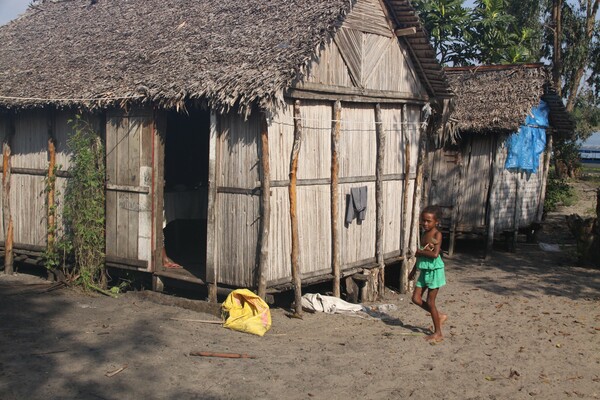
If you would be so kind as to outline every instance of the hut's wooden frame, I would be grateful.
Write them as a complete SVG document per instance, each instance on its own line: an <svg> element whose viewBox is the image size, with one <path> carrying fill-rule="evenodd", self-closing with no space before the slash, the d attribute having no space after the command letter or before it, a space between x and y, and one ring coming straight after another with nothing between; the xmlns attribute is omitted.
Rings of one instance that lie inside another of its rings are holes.
<svg viewBox="0 0 600 400"><path fill-rule="evenodd" d="M255 287L261 296L294 287L298 295L302 284L332 281L334 295L340 296L342 279L360 272L377 293L384 290L385 266L402 261L401 288L406 291L408 270L415 251L423 172L425 135L422 107L437 104L437 96L448 98L451 94L412 8L403 0L358 0L335 34L323 42L310 63L300 68L296 80L283 88L279 103L223 104L189 100L156 104L133 101L124 108L97 105L89 115L107 146L107 216L107 266L151 274L153 290L162 290L168 278L207 286L209 299L215 301L222 288ZM167 110L174 105L192 107L199 103L209 110L208 188L205 275L203 279L181 271L168 270L162 267L165 143ZM15 114L30 127L19 127L16 136L42 138L48 147L19 151L27 155L25 164L10 165L15 127L10 113L0 114L0 135L4 141L3 223L19 212L10 208L10 173L42 179L54 162L63 168L56 173L57 188L50 191L47 201L59 201L68 175L68 155L64 142L70 131L65 121L78 112L68 100L66 104L39 105L50 112L22 110ZM40 256L54 239L43 225L35 228L36 240L12 240L12 230L8 226L1 234L7 258L12 255L11 243L18 260L40 264ZM347 194L356 186L368 186L367 220L360 226L355 221L344 227ZM14 230L21 233L35 224L21 217ZM38 200L35 204L36 213L46 210ZM362 164L353 165L347 161L354 155ZM49 155L51 164L43 164Z"/></svg>
<svg viewBox="0 0 600 400"><path fill-rule="evenodd" d="M427 203L441 206L444 213L443 227L449 236L449 256L453 255L456 237L483 236L486 243L486 257L491 254L495 237L500 233L506 233L510 250L515 248L519 230L532 234L542 220L546 183L552 146L552 134L557 131L568 131L574 128L560 99L553 90L548 80L547 70L540 64L445 68L457 95L454 121L445 126L445 131L453 131L453 135L441 135L429 141L428 168L429 173L425 188ZM531 108L538 105L542 99L550 106L550 125L546 130L547 143L545 151L540 156L538 170L533 173L509 170L504 167L507 156L506 141L511 133L517 131ZM497 81L502 87L486 86Z"/></svg>

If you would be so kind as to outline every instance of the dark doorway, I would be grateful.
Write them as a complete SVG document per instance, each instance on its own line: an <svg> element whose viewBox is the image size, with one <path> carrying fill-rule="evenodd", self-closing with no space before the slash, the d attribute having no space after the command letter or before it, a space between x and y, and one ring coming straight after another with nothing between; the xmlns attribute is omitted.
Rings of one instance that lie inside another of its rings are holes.
<svg viewBox="0 0 600 400"><path fill-rule="evenodd" d="M208 157L210 126L210 112L201 110L190 110L186 113L170 112L167 117L167 127L165 143L165 155L164 222L164 244L166 253L163 257L163 265L175 271L187 272L201 279L205 279L206 239L206 229L208 194Z"/></svg>

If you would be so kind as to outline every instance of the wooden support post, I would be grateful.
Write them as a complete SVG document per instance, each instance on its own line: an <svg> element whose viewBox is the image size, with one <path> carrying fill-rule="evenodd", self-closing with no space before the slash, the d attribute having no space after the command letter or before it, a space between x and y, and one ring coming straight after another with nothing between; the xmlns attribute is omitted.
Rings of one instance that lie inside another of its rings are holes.
<svg viewBox="0 0 600 400"><path fill-rule="evenodd" d="M208 163L208 194L207 217L207 241L206 264L206 279L209 286L209 291L208 296L210 302L217 302L217 290L218 274L216 262L216 224L217 202L217 158L217 144L218 138L217 117L215 111L211 111L210 118L209 158Z"/></svg>
<svg viewBox="0 0 600 400"><path fill-rule="evenodd" d="M513 231L511 249L512 253L516 251L517 242L519 226L520 222L521 204L520 182L521 178L520 176L521 172L515 172L515 199L513 221Z"/></svg>
<svg viewBox="0 0 600 400"><path fill-rule="evenodd" d="M340 278L341 260L340 249L339 226L339 214L338 210L339 202L339 191L338 187L339 171L339 165L338 154L341 124L341 103L338 99L333 106L333 119L332 124L331 147L332 154L331 161L331 192L330 196L331 216L332 263L332 268L334 277L333 286L333 295L339 298L341 294L340 291Z"/></svg>
<svg viewBox="0 0 600 400"><path fill-rule="evenodd" d="M542 174L542 182L539 199L537 212L536 217L536 222L541 222L543 218L545 197L546 195L547 179L548 179L553 143L553 138L552 134L548 134L546 150L544 154L544 164Z"/></svg>
<svg viewBox="0 0 600 400"><path fill-rule="evenodd" d="M378 271L375 277L377 283L375 289L376 289L375 298L381 298L385 293L385 274L384 251L384 205L383 180L382 182L385 154L385 144L386 136L383 128L382 113L380 104L376 104L375 109L376 139L377 148L376 165L376 180L375 185L376 191L375 195L376 199L376 225L375 250L376 260L378 267Z"/></svg>
<svg viewBox="0 0 600 400"><path fill-rule="evenodd" d="M357 284L352 276L349 276L345 278L346 293L347 297L346 300L351 303L358 303L359 301L359 288Z"/></svg>
<svg viewBox="0 0 600 400"><path fill-rule="evenodd" d="M410 165L410 142L408 128L408 109L405 103L402 110L402 128L404 139L405 160L404 173L404 185L402 207L402 214L403 212L401 227L401 248L403 257L400 274L400 280L399 285L400 293L407 293L409 289L409 282L408 278L409 272L409 253L407 232L410 228L410 224L408 222L408 206L409 198L408 193L409 187Z"/></svg>
<svg viewBox="0 0 600 400"><path fill-rule="evenodd" d="M49 254L53 253L56 230L57 229L56 222L55 191L55 186L56 153L54 127L54 113L49 111L48 118L48 151L49 159L47 181L47 250Z"/></svg>
<svg viewBox="0 0 600 400"><path fill-rule="evenodd" d="M14 270L14 265L13 242L14 241L13 226L10 203L11 173L11 148L10 144L15 132L15 126L14 117L11 116L10 121L9 133L5 138L3 145L3 175L2 179L3 189L3 216L5 240L4 267L5 274L13 274Z"/></svg>
<svg viewBox="0 0 600 400"><path fill-rule="evenodd" d="M165 165L164 166L165 155L166 119L163 112L156 110L153 115L152 134L152 216L153 223L152 232L152 262L150 266L150 271L155 272L163 268L164 236L164 181ZM153 275L152 282L153 291L162 291L164 285L158 276Z"/></svg>
<svg viewBox="0 0 600 400"><path fill-rule="evenodd" d="M260 242L260 248L258 272L258 295L265 300L267 285L266 273L268 265L269 245L270 217L271 212L270 199L270 182L271 178L270 173L269 150L268 125L266 113L262 113L261 124L261 151L260 155L261 159L261 219Z"/></svg>
<svg viewBox="0 0 600 400"><path fill-rule="evenodd" d="M449 247L448 256L450 259L453 256L454 252L456 237L456 229L458 221L459 215L459 198L461 194L460 188L462 183L462 167L463 169L462 160L462 156L460 150L458 153L457 167L458 173L452 178L454 179L451 198L452 204L451 203L451 209L449 243Z"/></svg>
<svg viewBox="0 0 600 400"><path fill-rule="evenodd" d="M299 237L297 213L297 194L296 189L298 162L298 157L301 145L302 137L302 127L300 101L296 100L294 103L293 116L294 114L294 140L291 154L289 178L290 182L289 187L290 216L291 226L291 259L292 279L294 288L295 300L295 313L298 317L302 315L301 297L301 280L299 268Z"/></svg>
<svg viewBox="0 0 600 400"><path fill-rule="evenodd" d="M415 188L413 198L412 213L409 246L412 254L416 253L417 241L419 237L419 221L420 203L422 190L424 169L423 165L425 156L427 134L420 129L419 128L418 156L416 170Z"/></svg>
<svg viewBox="0 0 600 400"><path fill-rule="evenodd" d="M488 259L492 255L495 230L495 216L496 196L498 179L498 175L500 171L500 164L499 156L501 153L501 149L498 149L498 140L497 138L493 140L491 172L490 183L490 187L486 209L487 214L486 215L487 221L486 225L487 229L487 239L484 259Z"/></svg>

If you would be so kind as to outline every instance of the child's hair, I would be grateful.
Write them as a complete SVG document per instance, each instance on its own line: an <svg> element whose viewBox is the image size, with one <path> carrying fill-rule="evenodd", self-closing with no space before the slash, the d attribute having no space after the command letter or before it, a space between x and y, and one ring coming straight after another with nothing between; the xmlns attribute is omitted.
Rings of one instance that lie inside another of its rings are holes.
<svg viewBox="0 0 600 400"><path fill-rule="evenodd" d="M437 222L438 221L439 221L441 217L441 211L439 207L434 205L430 205L426 207L421 211L421 214L432 214Z"/></svg>

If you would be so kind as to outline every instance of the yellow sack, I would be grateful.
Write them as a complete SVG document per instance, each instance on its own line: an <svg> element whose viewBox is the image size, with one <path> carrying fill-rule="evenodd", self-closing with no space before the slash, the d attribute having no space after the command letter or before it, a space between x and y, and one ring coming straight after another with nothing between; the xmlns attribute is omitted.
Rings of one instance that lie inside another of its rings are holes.
<svg viewBox="0 0 600 400"><path fill-rule="evenodd" d="M222 312L225 322L223 326L227 328L239 331L263 336L271 327L271 318L269 306L256 294L247 289L237 289L230 293L222 305Z"/></svg>

